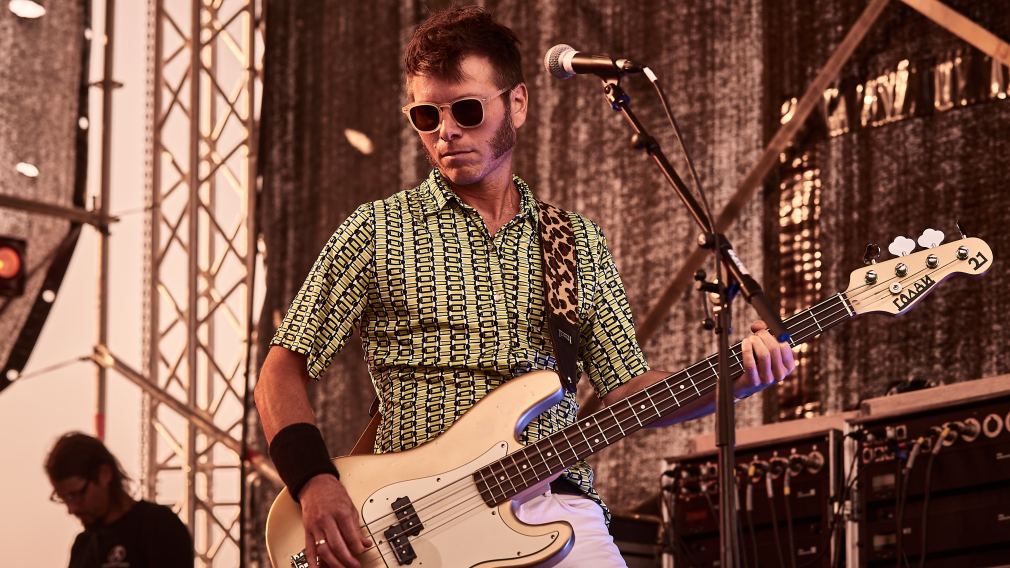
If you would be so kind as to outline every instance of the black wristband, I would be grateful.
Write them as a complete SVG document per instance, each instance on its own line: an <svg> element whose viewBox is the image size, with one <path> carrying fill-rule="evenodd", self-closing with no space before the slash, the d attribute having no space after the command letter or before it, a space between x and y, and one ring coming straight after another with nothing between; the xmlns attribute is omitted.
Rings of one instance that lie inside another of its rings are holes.
<svg viewBox="0 0 1010 568"><path fill-rule="evenodd" d="M319 429L314 425L307 423L296 423L285 427L278 432L269 445L269 452L281 478L289 490L291 497L298 503L300 490L313 477L320 474L330 474L339 479L339 474L332 462Z"/></svg>

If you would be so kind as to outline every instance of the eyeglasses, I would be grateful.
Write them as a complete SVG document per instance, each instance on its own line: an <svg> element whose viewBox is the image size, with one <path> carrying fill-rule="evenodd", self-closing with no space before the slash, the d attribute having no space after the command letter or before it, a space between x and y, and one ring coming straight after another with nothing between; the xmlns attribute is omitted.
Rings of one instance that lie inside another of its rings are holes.
<svg viewBox="0 0 1010 568"><path fill-rule="evenodd" d="M92 480L86 478L84 485L79 489L69 493L65 496L58 495L55 490L52 493L49 498L52 502L60 504L71 504L80 501L84 496Z"/></svg>
<svg viewBox="0 0 1010 568"><path fill-rule="evenodd" d="M446 103L417 102L406 105L401 110L407 117L412 127L422 134L437 131L442 121L442 108L448 108L455 122L462 128L475 128L483 124L485 117L484 104L510 90L513 87L506 87L491 95L484 97L465 97Z"/></svg>

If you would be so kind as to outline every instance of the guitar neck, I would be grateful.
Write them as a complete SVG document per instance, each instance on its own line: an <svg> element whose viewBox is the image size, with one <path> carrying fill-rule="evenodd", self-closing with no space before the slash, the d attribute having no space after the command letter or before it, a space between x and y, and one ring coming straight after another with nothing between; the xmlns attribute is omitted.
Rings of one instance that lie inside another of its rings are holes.
<svg viewBox="0 0 1010 568"><path fill-rule="evenodd" d="M474 477L485 501L491 506L511 499L524 490L571 466L590 455L671 414L715 390L718 379L718 354L714 354L664 379L565 428L475 472ZM855 315L851 304L844 293L839 293L785 320L785 325L790 334L790 344L794 346L804 343ZM741 342L730 348L730 372L733 377L742 373Z"/></svg>

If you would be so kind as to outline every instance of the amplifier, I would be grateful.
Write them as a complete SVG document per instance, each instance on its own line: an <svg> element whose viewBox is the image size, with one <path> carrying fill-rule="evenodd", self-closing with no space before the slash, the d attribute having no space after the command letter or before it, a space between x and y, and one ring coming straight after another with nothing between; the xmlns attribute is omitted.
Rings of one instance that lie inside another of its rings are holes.
<svg viewBox="0 0 1010 568"><path fill-rule="evenodd" d="M618 549L628 568L655 568L658 564L658 559L660 555L660 540L661 519L655 515L628 513L614 511L611 518L610 532Z"/></svg>
<svg viewBox="0 0 1010 568"><path fill-rule="evenodd" d="M989 393L985 396L961 397L951 396L961 384L910 393L929 403L917 406L891 402L894 408L852 421L858 467L856 500L857 540L851 548L859 558L858 566L892 566L897 562L917 563L924 550L928 566L970 566L1010 564L1010 393Z"/></svg>
<svg viewBox="0 0 1010 568"><path fill-rule="evenodd" d="M741 555L748 565L778 565L781 558L793 557L805 566L831 566L835 541L840 540L843 520L835 514L834 500L840 492L841 472L841 429L830 429L796 434L794 428L793 435L738 445L735 454ZM714 450L666 460L663 488L668 531L665 547L675 566L719 566L718 479L717 455ZM808 426L798 421L796 427Z"/></svg>

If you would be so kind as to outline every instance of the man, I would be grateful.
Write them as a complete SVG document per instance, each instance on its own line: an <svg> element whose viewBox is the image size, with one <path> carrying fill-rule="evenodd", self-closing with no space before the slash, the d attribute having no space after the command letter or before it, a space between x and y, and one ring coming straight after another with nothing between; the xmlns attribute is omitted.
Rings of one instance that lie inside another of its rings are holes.
<svg viewBox="0 0 1010 568"><path fill-rule="evenodd" d="M146 501L132 499L125 488L128 478L115 458L100 440L78 432L64 434L55 444L46 460L45 470L53 487L52 501L66 505L69 513L81 521L85 529L74 541L69 564L70 568L174 568L193 567L193 546L188 530L178 517L167 507Z"/></svg>
<svg viewBox="0 0 1010 568"><path fill-rule="evenodd" d="M530 187L512 172L513 150L527 115L528 96L515 35L476 6L437 12L419 27L406 50L407 93L412 103L403 108L434 169L420 186L359 207L330 238L275 335L256 388L256 402L275 464L302 509L307 557L332 566L360 566L355 557L373 544L360 530L361 520L327 455L305 391L309 379L318 377L355 328L359 329L372 380L380 399L382 416L373 448L378 453L406 450L434 438L496 386L531 369L556 368L547 326L535 201ZM577 247L581 369L607 405L670 375L649 369L635 338L629 306L615 266L600 228L580 215L570 215ZM592 472L583 461L522 506L518 515L531 524L563 518L574 526L576 542L561 566L624 566L606 527L607 514L592 486ZM738 382L738 394L748 394L784 377L794 368L791 349L775 341L758 321L744 344L745 373ZM576 421L577 405L572 393L527 426L524 442L535 441ZM712 396L663 421L669 424L712 411Z"/></svg>

